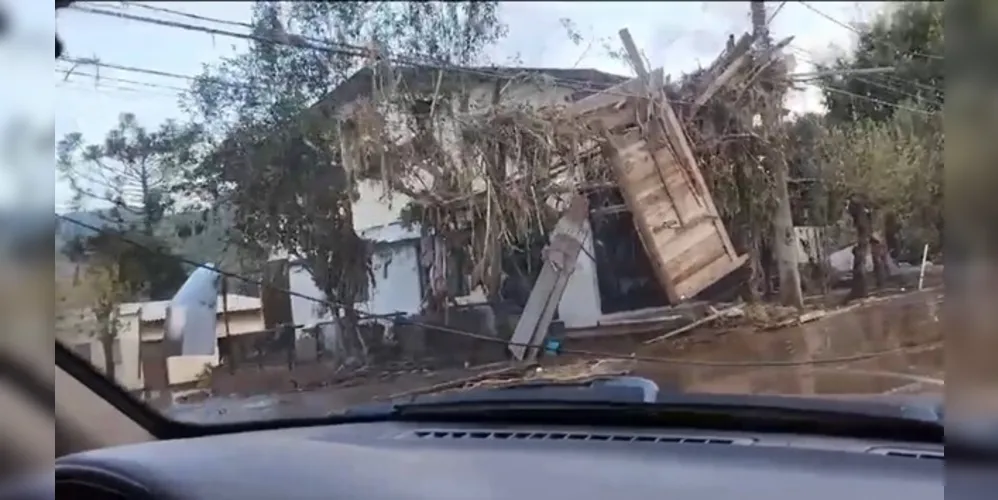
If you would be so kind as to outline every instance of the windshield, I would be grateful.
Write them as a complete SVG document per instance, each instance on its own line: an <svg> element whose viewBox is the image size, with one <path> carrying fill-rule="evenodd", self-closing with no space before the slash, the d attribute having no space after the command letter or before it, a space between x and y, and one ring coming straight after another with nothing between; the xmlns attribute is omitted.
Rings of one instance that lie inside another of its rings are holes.
<svg viewBox="0 0 998 500"><path fill-rule="evenodd" d="M647 377L665 391L850 397L942 393L944 377L942 339L942 3L769 2L589 3L260 2L86 2L59 9L57 25L64 53L56 63L56 239L57 339L131 394L172 418L206 423L324 415L350 406L414 394L621 375Z"/></svg>

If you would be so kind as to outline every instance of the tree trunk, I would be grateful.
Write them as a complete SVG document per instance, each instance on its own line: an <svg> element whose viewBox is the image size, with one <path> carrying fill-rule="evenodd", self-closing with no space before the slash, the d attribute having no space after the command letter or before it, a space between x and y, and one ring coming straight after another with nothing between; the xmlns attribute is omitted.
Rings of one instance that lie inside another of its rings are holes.
<svg viewBox="0 0 998 500"><path fill-rule="evenodd" d="M773 248L779 275L779 296L782 304L803 309L803 299L797 252L788 186L788 165L777 146L770 141L766 157L767 168L773 173L778 204L773 220L774 239ZM757 39L762 52L768 54L771 50L771 41L768 30L767 16L764 2L757 0L750 1L753 32ZM777 93L766 96L766 101L762 111L763 124L766 138L771 140L774 131L779 125L779 115L784 95Z"/></svg>
<svg viewBox="0 0 998 500"><path fill-rule="evenodd" d="M872 227L871 213L866 203L858 198L854 198L849 201L848 210L857 233L857 239L853 251L852 280L849 298L854 299L865 298L868 294L865 264L869 255Z"/></svg>
<svg viewBox="0 0 998 500"><path fill-rule="evenodd" d="M104 370L106 377L110 380L116 381L116 366L114 358L114 348L115 336L108 334L102 334L100 340L101 345L104 357Z"/></svg>
<svg viewBox="0 0 998 500"><path fill-rule="evenodd" d="M896 261L900 259L902 255L901 230L900 224L897 215L892 211L888 211L884 217L884 242L886 246L886 251L889 256Z"/></svg>
<svg viewBox="0 0 998 500"><path fill-rule="evenodd" d="M341 362L347 365L354 364L366 365L367 359L367 349L361 334L358 323L358 316L356 310L351 307L344 307L342 316L337 323L339 328L338 335L343 356Z"/></svg>
<svg viewBox="0 0 998 500"><path fill-rule="evenodd" d="M888 251L885 243L875 236L871 238L871 258L873 267L875 283L877 288L880 289L887 287L888 277L888 267L887 263Z"/></svg>
<svg viewBox="0 0 998 500"><path fill-rule="evenodd" d="M748 303L758 303L761 299L763 274L761 267L760 248L758 236L759 232L754 224L754 213L752 207L752 195L746 165L738 165L735 169L735 184L739 199L740 211L736 216L737 224L736 250L740 253L749 255L749 259L743 271L745 278L742 285L741 296Z"/></svg>
<svg viewBox="0 0 998 500"><path fill-rule="evenodd" d="M494 226L485 245L488 245L487 267L483 283L488 301L493 304L498 303L501 298L503 243L497 230ZM493 145L494 149L490 177L496 188L494 192L501 189L506 180L506 161L507 153L505 143L500 141ZM492 102L493 109L499 106L502 88L505 84L505 80L499 78L495 83L493 91ZM501 213L491 213L491 218L498 221L501 217ZM492 206L492 212L498 212L500 208L497 203ZM492 199L488 199L488 203L494 203Z"/></svg>

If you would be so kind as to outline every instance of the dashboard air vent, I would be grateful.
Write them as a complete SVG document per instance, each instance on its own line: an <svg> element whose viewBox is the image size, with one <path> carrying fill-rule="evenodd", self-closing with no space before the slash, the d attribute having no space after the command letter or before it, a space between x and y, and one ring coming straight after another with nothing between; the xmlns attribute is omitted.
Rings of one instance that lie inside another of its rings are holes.
<svg viewBox="0 0 998 500"><path fill-rule="evenodd" d="M488 440L535 440L558 441L635 442L684 444L752 445L756 440L748 438L729 438L709 436L685 435L671 435L607 433L569 432L485 430L481 431L437 430L418 430L401 436L420 439L441 439L458 440L465 439Z"/></svg>
<svg viewBox="0 0 998 500"><path fill-rule="evenodd" d="M938 460L944 460L944 451L898 448L874 448L868 451L871 453L887 456L903 458Z"/></svg>

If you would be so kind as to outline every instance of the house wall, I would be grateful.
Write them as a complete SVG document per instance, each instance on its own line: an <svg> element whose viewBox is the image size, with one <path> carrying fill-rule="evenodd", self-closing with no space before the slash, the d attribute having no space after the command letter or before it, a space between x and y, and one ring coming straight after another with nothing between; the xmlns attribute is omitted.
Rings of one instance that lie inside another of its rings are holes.
<svg viewBox="0 0 998 500"><path fill-rule="evenodd" d="M214 367L219 365L219 354L217 348L214 354L206 356L171 356L167 358L169 385L187 384L196 382L200 374L208 367ZM249 311L232 311L228 313L229 335L233 336L261 331L264 327L262 310L253 310ZM143 342L159 342L164 338L164 322L160 321L142 323L141 338ZM216 324L216 336L220 338L226 336L225 322L221 314ZM137 365L139 351L135 350L136 368L136 388L144 388L144 381Z"/></svg>
<svg viewBox="0 0 998 500"><path fill-rule="evenodd" d="M394 311L417 312L421 302L421 290L419 286L418 253L414 244L413 250L399 248L391 252L393 263L387 273L376 274L371 299L364 307L366 311L376 314L386 314ZM568 282L558 310L559 316L567 328L584 328L598 325L604 317L601 308L595 263L590 256L595 255L591 237L578 257L576 268ZM388 197L381 182L365 181L358 186L359 196L353 207L354 226L359 232L398 221L402 209L411 199L397 192ZM576 90L552 85L542 80L514 84L506 87L501 98L503 102L539 108L567 104ZM472 89L469 100L469 113L485 111L491 106L495 84L487 83ZM444 146L457 159L457 130L453 123L446 122L437 128ZM474 288L467 296L454 298L457 304L485 303L486 298L481 288ZM306 294L321 296L308 277L292 289L297 291L309 290ZM390 124L403 121L398 114L387 113ZM304 311L295 313L295 322L299 323L298 316L313 318ZM293 310L306 309L304 305L297 306L292 298ZM343 108L344 115L349 114L352 107ZM379 263L387 257L375 257Z"/></svg>
<svg viewBox="0 0 998 500"><path fill-rule="evenodd" d="M139 317L137 309L126 313L119 313L118 320L118 331L113 350L119 353L118 361L115 365L115 379L120 385L129 390L142 389L138 358L139 352L139 340L138 331ZM65 329L59 337L61 341L65 343L79 354L84 355L78 346L86 345L89 352L89 362L99 371L104 373L106 365L104 351L98 336L98 324L89 312L80 311L71 327Z"/></svg>
<svg viewBox="0 0 998 500"><path fill-rule="evenodd" d="M419 261L418 240L407 240L401 242L376 246L372 259L373 281L367 301L359 306L359 310L376 315L383 315L397 313L415 314L419 312L422 299L422 294Z"/></svg>
<svg viewBox="0 0 998 500"><path fill-rule="evenodd" d="M595 255L593 237L588 237L583 245L583 251L579 253L575 269L569 279L558 309L558 316L567 328L585 328L595 326L599 323L602 314L596 270L596 264L591 257ZM589 222L585 220L584 225L588 234L593 234Z"/></svg>
<svg viewBox="0 0 998 500"><path fill-rule="evenodd" d="M411 200L406 196L398 193L386 194L383 183L374 181L361 181L358 186L359 197L353 206L354 229L360 231L377 226L389 224L398 220L402 209ZM576 90L546 84L542 81L512 84L507 87L501 97L502 102L539 108L567 104L570 97ZM469 92L469 113L482 112L490 107L493 99L494 83L479 84ZM438 127L443 147L449 151L454 160L458 160L457 129L453 122L445 122ZM399 140L408 140L410 134L399 111L389 111L385 112L388 123L398 124ZM341 110L342 116L348 115L355 107L345 105Z"/></svg>
<svg viewBox="0 0 998 500"><path fill-rule="evenodd" d="M422 293L419 264L419 252L418 239L413 237L419 234L418 229L405 229L398 223L370 227L359 232L361 237L377 242L371 257L373 279L367 300L355 305L358 311L375 315L388 315L398 313L414 314L419 312L422 299ZM316 286L309 270L301 265L292 265L289 271L289 287L296 295L291 297L292 320L297 325L310 325L322 323L323 343L327 346L335 345L336 330L334 325L329 323L333 318L332 314L320 306L325 299L324 293ZM300 329L297 334L300 339L308 335Z"/></svg>
<svg viewBox="0 0 998 500"><path fill-rule="evenodd" d="M415 314L419 311L422 295L418 262L418 241L410 240L405 242L377 245L371 259L374 280L370 289L369 299L355 306L358 311L375 315L388 315L399 312ZM332 320L332 315L326 311L320 312L319 303L324 300L324 295L315 284L309 271L301 265L293 265L289 273L291 291L316 300L295 296L291 298L293 322L298 325L309 325Z"/></svg>

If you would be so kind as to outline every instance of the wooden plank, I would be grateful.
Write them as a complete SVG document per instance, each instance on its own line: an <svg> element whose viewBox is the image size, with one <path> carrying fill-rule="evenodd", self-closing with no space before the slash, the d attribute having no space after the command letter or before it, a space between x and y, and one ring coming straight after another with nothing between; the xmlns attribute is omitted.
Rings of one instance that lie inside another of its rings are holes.
<svg viewBox="0 0 998 500"><path fill-rule="evenodd" d="M667 97L663 94L662 98L664 102L662 108L666 123L666 132L672 136L683 161L693 177L695 188L702 194L707 206L708 211L711 215L718 216L715 222L725 248L728 253L733 256L736 254L727 232L724 227L706 183L700 171L687 138L671 105L667 102Z"/></svg>
<svg viewBox="0 0 998 500"><path fill-rule="evenodd" d="M648 254L652 267L670 302L675 303L679 298L674 285L662 261L655 257L655 239L644 219L643 212L639 201L635 198L634 193L631 189L627 189L627 168L618 151L618 141L604 129L604 135L608 143L604 150L604 154L610 164L616 172L623 185L621 191L622 196L635 221L635 227L643 247Z"/></svg>
<svg viewBox="0 0 998 500"><path fill-rule="evenodd" d="M545 262L540 274L532 289L523 312L516 326L508 349L515 359L522 360L544 341L554 310L560 302L568 278L574 270L583 241L588 235L588 227L584 224L588 215L588 201L584 196L576 195L572 200L568 209L556 225L550 238L550 242L545 252Z"/></svg>
<svg viewBox="0 0 998 500"><path fill-rule="evenodd" d="M689 279L702 269L719 259L730 260L725 251L718 237L712 237L701 241L700 244L693 247L666 264L671 274L677 282L677 286Z"/></svg>
<svg viewBox="0 0 998 500"><path fill-rule="evenodd" d="M623 28L618 32L628 56L628 58L638 77L644 82L648 82L648 73L640 54L627 28Z"/></svg>
<svg viewBox="0 0 998 500"><path fill-rule="evenodd" d="M508 349L515 359L521 360L525 359L528 345L533 341L535 331L542 318L550 296L557 285L557 278L558 272L549 263L545 263L537 279L534 284L525 307L517 323Z"/></svg>
<svg viewBox="0 0 998 500"><path fill-rule="evenodd" d="M742 255L733 259L727 258L718 259L699 271L690 279L683 282L679 292L684 299L692 297L699 293L722 278L742 267L748 259L748 255Z"/></svg>
<svg viewBox="0 0 998 500"><path fill-rule="evenodd" d="M648 150L648 142L644 141L639 141L627 150L626 154L622 155L625 162L634 165L630 170L634 176L642 175L641 179L647 182L651 180L652 176L656 177L654 185L660 186L664 190L669 199L669 204L675 207L678 201L676 193L669 191L667 180L669 172L666 165L656 162ZM680 210L676 208L675 212L681 224L685 223L684 213ZM641 201L641 197L636 193L634 193L638 200ZM650 220L651 225L657 222Z"/></svg>
<svg viewBox="0 0 998 500"><path fill-rule="evenodd" d="M681 160L675 156L674 152L670 148L664 147L655 152L655 157L657 161L671 166L670 174L665 182L677 184L681 183L689 187L695 198L696 203L708 209L708 204L706 199L710 196L708 191L697 188L695 178L691 176L687 168L684 168Z"/></svg>
<svg viewBox="0 0 998 500"><path fill-rule="evenodd" d="M633 97L645 95L645 83L639 78L635 78L622 83L600 92L576 101L568 106L566 110L577 115L583 115L606 107L615 105L625 100L629 97ZM651 79L659 78L664 75L662 68L658 68L649 75Z"/></svg>
<svg viewBox="0 0 998 500"><path fill-rule="evenodd" d="M744 34L732 50L730 54L725 54L726 67L719 75L708 83L707 87L700 95L695 98L690 110L689 117L695 116L701 107L719 91L730 82L733 78L749 60L748 51L753 39L752 35Z"/></svg>
<svg viewBox="0 0 998 500"><path fill-rule="evenodd" d="M663 252L663 258L667 264L678 257L685 252L698 245L705 239L714 235L715 229L713 224L708 221L704 221L696 225L685 228L672 238L672 243Z"/></svg>

